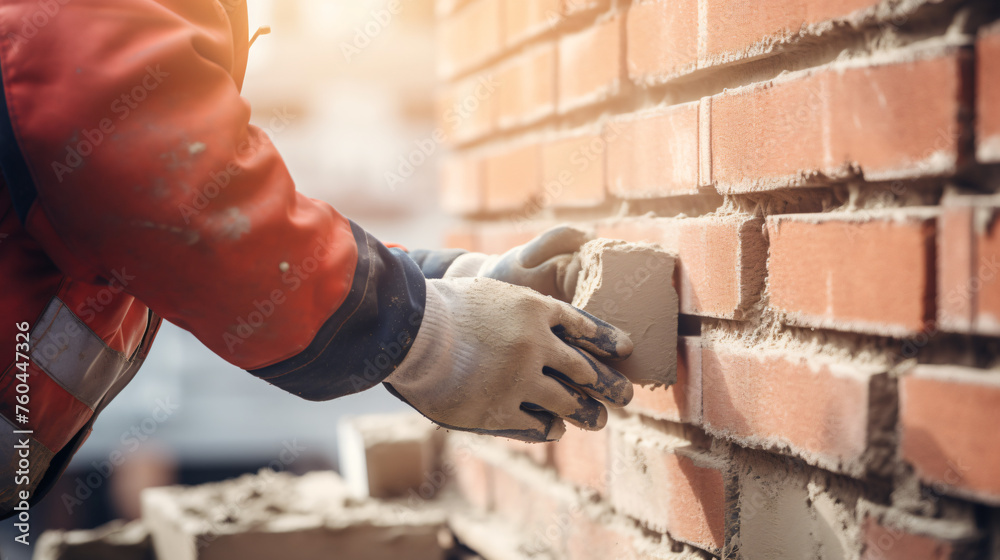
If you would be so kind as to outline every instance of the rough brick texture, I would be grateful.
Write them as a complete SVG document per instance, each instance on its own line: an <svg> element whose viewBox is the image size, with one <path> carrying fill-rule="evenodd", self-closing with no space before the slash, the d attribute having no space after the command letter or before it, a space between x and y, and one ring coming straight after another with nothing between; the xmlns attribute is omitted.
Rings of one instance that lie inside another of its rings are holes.
<svg viewBox="0 0 1000 560"><path fill-rule="evenodd" d="M977 46L977 117L977 152L979 160L985 162L1000 162L1000 25L995 24L988 29L983 30Z"/></svg>
<svg viewBox="0 0 1000 560"><path fill-rule="evenodd" d="M995 434L986 426L997 426L1000 421L1000 374L953 366L919 366L901 380L900 395L901 450L903 458L914 466L920 478L932 484L937 491L968 495L1000 505L1000 449L996 445Z"/></svg>
<svg viewBox="0 0 1000 560"><path fill-rule="evenodd" d="M984 334L1000 335L1000 197L957 196L945 203L938 235L938 321L941 329Z"/></svg>
<svg viewBox="0 0 1000 560"><path fill-rule="evenodd" d="M662 197L679 194L693 194L697 192L699 179L698 138L698 103L689 103L650 113L644 113L619 119L606 127L605 136L608 143L608 182L611 193L622 198Z"/></svg>
<svg viewBox="0 0 1000 560"><path fill-rule="evenodd" d="M566 36L559 41L559 98L560 110L564 112L585 104L603 100L616 94L620 86L623 73L621 51L622 47L621 32L621 23L618 18L613 18L581 33Z"/></svg>
<svg viewBox="0 0 1000 560"><path fill-rule="evenodd" d="M869 66L825 69L764 84L755 84L716 96L712 100L711 152L713 177L722 191L741 192L813 183L859 175L871 180L886 180L953 173L962 159L962 142L968 131L959 119L971 89L968 57L959 52L928 58ZM934 89L920 86L935 83Z"/></svg>
<svg viewBox="0 0 1000 560"><path fill-rule="evenodd" d="M798 324L882 334L902 334L919 332L934 316L935 286L933 269L935 222L933 209L852 214L790 215L769 217L770 258L768 264L772 307L789 314L788 320Z"/></svg>
<svg viewBox="0 0 1000 560"><path fill-rule="evenodd" d="M535 445L488 440L455 470L456 485L485 517L463 524L463 534L503 534L504 551L479 552L489 559L534 555L560 560L733 558L953 559L998 556L1000 537L1000 438L997 434L1000 383L1000 14L989 1L923 0L778 0L439 0L442 126L450 151L441 172L443 205L456 219L447 244L487 253L501 253L558 224L572 222L607 238L656 244L677 257L672 281L678 297L677 383L636 385L634 400L622 411L611 410L606 432L570 430L561 442ZM610 282L625 297L639 270L623 270Z"/></svg>

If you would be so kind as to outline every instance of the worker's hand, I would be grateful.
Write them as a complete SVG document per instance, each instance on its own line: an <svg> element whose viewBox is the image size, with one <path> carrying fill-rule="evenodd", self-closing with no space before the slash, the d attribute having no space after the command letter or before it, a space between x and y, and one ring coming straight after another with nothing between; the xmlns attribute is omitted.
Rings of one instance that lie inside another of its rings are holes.
<svg viewBox="0 0 1000 560"><path fill-rule="evenodd" d="M384 381L395 394L429 418L447 428L490 434L528 441L552 441L560 438L565 429L563 419L584 429L597 430L606 425L607 411L600 401L619 408L630 401L634 390L629 380L597 359L624 359L632 352L632 342L622 331L578 309L525 288L483 278L428 280L424 320L411 349L398 369Z"/></svg>
<svg viewBox="0 0 1000 560"><path fill-rule="evenodd" d="M499 280L512 284L530 288L544 295L548 295L565 302L570 302L574 295L580 270L579 248L594 237L591 233L571 226L560 226L549 230L530 242L515 248L502 255L487 255L480 253L470 253L460 256L446 272L445 278L468 277L477 276Z"/></svg>

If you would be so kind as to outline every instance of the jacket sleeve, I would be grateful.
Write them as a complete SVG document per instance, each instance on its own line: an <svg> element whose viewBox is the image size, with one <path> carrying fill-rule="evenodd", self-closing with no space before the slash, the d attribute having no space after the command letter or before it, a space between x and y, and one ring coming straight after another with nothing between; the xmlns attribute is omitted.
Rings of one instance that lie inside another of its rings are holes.
<svg viewBox="0 0 1000 560"><path fill-rule="evenodd" d="M438 279L442 278L449 268L459 256L467 253L467 251L458 249L447 249L443 250L414 250L408 254L417 264L420 268L426 279Z"/></svg>
<svg viewBox="0 0 1000 560"><path fill-rule="evenodd" d="M188 0L79 0L50 3L58 8L28 35L21 27L39 8L35 0L13 0L0 4L0 49L4 110L0 111L0 162L17 207L28 228L64 272L78 280L126 279L124 288L160 316L188 330L221 357L282 388L308 399L327 399L369 388L389 375L405 356L422 321L426 285L420 267L400 249L389 249L326 204L298 194L286 166L263 130L249 125L250 109L233 74L242 72L225 3ZM274 127L287 125L287 117L276 115L270 121Z"/></svg>

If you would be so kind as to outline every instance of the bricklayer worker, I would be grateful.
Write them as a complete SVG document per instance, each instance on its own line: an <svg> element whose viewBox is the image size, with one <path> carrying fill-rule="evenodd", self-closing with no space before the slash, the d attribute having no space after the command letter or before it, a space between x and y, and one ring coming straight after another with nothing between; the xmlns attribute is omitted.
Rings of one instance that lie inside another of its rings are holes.
<svg viewBox="0 0 1000 560"><path fill-rule="evenodd" d="M568 305L575 287L575 254L587 235L572 228L559 228L502 256L389 248L327 204L298 194L286 166L264 132L249 124L250 106L240 95L250 45L245 0L222 0L6 0L0 6L2 91L0 114L0 361L0 512L8 517L21 491L35 503L57 479L88 436L95 418L137 373L163 319L189 331L221 357L285 391L313 401L333 399L384 383L391 392L441 426L532 441L558 440L567 422L589 429L601 429L608 415L602 403L622 407L633 395L629 381L602 361L627 358L632 345L625 333ZM18 431L28 429L31 478L16 485Z"/></svg>

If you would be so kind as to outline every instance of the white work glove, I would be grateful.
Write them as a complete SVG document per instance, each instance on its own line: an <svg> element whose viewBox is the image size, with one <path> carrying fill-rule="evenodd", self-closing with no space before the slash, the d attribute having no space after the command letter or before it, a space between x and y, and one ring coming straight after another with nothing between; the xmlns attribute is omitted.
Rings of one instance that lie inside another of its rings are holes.
<svg viewBox="0 0 1000 560"><path fill-rule="evenodd" d="M515 248L502 255L489 255L481 253L468 253L458 257L446 271L444 278L484 277L530 288L544 295L548 295L565 302L570 302L574 295L580 270L579 248L593 238L593 234L571 226L560 226L549 230L530 242Z"/></svg>
<svg viewBox="0 0 1000 560"><path fill-rule="evenodd" d="M585 429L596 430L606 425L607 411L598 400L620 408L632 400L633 385L621 374L596 359L624 359L632 352L632 342L622 331L578 309L528 289L485 278L428 280L424 319L413 345L401 365L384 381L392 392L430 419L447 428L501 436L526 441L550 441L559 439L565 431L563 419Z"/></svg>

